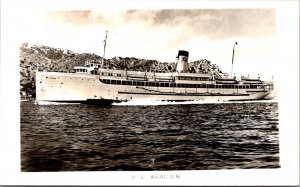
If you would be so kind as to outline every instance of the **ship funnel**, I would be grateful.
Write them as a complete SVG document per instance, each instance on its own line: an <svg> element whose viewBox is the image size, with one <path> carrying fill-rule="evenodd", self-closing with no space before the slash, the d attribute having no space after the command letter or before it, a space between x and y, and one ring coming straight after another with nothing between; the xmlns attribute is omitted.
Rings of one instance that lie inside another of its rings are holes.
<svg viewBox="0 0 300 187"><path fill-rule="evenodd" d="M176 56L177 60L177 61L176 65L177 63L176 71L182 73L186 73L188 68L188 59L189 53L188 51L180 50L179 50L177 58Z"/></svg>

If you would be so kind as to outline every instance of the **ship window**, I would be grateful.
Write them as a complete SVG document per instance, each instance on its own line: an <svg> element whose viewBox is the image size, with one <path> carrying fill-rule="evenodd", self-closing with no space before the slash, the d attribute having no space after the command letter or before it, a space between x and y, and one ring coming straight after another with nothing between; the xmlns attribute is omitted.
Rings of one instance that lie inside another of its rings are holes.
<svg viewBox="0 0 300 187"><path fill-rule="evenodd" d="M121 77L121 74L117 74L118 77Z"/></svg>
<svg viewBox="0 0 300 187"><path fill-rule="evenodd" d="M117 79L116 84L120 85L122 83L120 82L122 81L118 80Z"/></svg>
<svg viewBox="0 0 300 187"><path fill-rule="evenodd" d="M111 84L116 84L116 80L111 80Z"/></svg>
<svg viewBox="0 0 300 187"><path fill-rule="evenodd" d="M185 88L186 86L186 84L178 84L178 88L179 87Z"/></svg>
<svg viewBox="0 0 300 187"><path fill-rule="evenodd" d="M170 87L175 87L175 83L170 83Z"/></svg>
<svg viewBox="0 0 300 187"><path fill-rule="evenodd" d="M135 81L131 82L134 84L131 85L137 85L137 82Z"/></svg>
<svg viewBox="0 0 300 187"><path fill-rule="evenodd" d="M156 87L159 87L159 83L157 81L155 84Z"/></svg>
<svg viewBox="0 0 300 187"><path fill-rule="evenodd" d="M155 83L153 82L149 82L149 86L155 86Z"/></svg>

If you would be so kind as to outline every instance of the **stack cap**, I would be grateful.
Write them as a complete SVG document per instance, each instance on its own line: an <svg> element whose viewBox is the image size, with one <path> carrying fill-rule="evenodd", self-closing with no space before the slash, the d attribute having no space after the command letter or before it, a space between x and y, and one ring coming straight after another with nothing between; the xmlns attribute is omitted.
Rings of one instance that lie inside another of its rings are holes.
<svg viewBox="0 0 300 187"><path fill-rule="evenodd" d="M177 58L180 56L184 56L188 57L189 56L189 52L184 50L179 50Z"/></svg>

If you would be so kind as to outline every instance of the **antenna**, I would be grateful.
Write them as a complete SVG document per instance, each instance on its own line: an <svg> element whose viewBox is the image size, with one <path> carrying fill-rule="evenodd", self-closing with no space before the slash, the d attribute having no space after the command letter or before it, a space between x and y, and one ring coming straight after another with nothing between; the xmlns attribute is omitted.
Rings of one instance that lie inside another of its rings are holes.
<svg viewBox="0 0 300 187"><path fill-rule="evenodd" d="M106 46L107 39L107 35L108 31L106 30L105 40L103 41L104 43L104 49L102 58L101 69L103 67L105 54Z"/></svg>

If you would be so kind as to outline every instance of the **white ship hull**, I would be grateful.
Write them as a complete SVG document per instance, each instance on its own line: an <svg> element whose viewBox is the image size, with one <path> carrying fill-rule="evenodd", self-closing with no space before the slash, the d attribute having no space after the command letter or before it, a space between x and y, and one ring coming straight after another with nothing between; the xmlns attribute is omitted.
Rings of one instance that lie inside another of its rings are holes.
<svg viewBox="0 0 300 187"><path fill-rule="evenodd" d="M220 101L243 100L256 100L263 99L270 94L271 90L265 87L249 88L247 86L239 85L232 86L232 88L222 88L222 85L216 84L210 87L200 88L176 87L175 85L180 83L181 81L164 83L164 87L158 84L156 85L150 85L144 81L137 81L131 80L126 83L130 82L135 85L112 84L104 83L104 79L109 78L101 76L90 74L67 73L49 72L37 72L36 77L36 98L37 102L46 101L53 102L84 103L109 104L112 102L118 102L134 100L169 101ZM120 82L125 81L121 75ZM147 76L151 77L151 72ZM117 71L121 73L125 71Z"/></svg>

